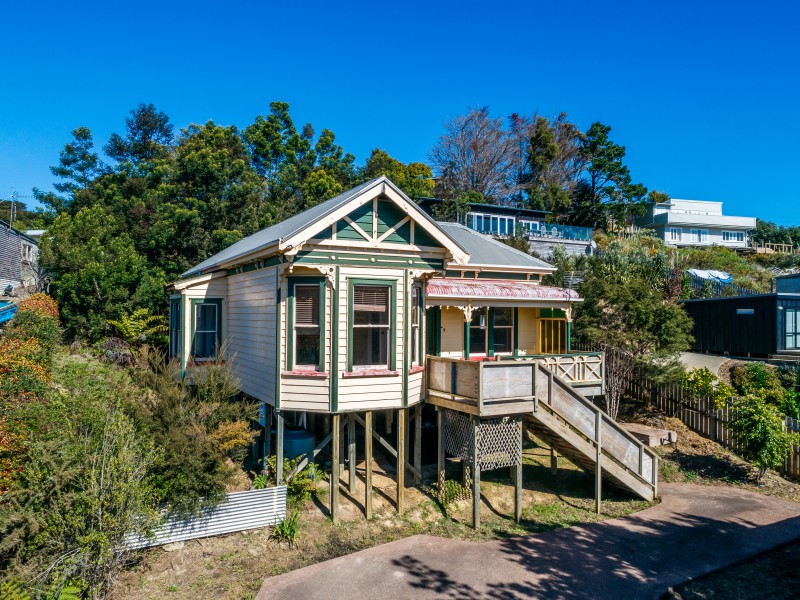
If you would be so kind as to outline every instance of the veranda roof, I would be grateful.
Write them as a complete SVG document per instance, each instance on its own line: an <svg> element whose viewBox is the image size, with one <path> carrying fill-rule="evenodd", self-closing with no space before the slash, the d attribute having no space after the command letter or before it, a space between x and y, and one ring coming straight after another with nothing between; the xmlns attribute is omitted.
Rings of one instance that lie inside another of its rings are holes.
<svg viewBox="0 0 800 600"><path fill-rule="evenodd" d="M427 291L428 303L433 304L447 304L449 300L461 304L474 301L495 302L530 304L551 304L555 302L561 302L568 303L582 300L574 290L556 287L544 286L534 282L509 280L482 279L434 278L428 282Z"/></svg>

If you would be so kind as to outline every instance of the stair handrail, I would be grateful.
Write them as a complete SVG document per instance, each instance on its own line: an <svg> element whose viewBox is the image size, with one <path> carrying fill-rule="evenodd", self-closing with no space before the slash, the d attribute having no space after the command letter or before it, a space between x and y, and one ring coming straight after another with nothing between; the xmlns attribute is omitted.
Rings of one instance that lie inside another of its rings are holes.
<svg viewBox="0 0 800 600"><path fill-rule="evenodd" d="M657 465L660 457L652 450L622 427L602 409L587 399L573 388L570 384L545 367L538 359L537 362L538 369L544 372L549 379L558 381L560 385L573 392L572 397L591 410L599 414L601 418L611 424L614 429L640 449L639 468L636 474L655 489L657 489ZM652 481L647 481L642 474L643 468L643 454L648 454L652 461L652 471L651 475ZM552 408L550 402L546 401L544 402ZM548 401L550 395L548 392Z"/></svg>

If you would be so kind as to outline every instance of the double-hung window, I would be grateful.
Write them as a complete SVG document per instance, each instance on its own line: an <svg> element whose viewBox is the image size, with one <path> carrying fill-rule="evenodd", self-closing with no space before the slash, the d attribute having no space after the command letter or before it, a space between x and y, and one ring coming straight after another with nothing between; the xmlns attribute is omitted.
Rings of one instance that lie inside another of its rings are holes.
<svg viewBox="0 0 800 600"><path fill-rule="evenodd" d="M416 285L411 288L411 297L410 326L411 334L410 338L411 348L411 364L417 367L420 363L421 346L420 327L422 317L421 304L421 299L422 291L421 286Z"/></svg>
<svg viewBox="0 0 800 600"><path fill-rule="evenodd" d="M497 354L501 354L512 353L514 348L513 335L513 323L514 313L513 308L499 307L493 309L492 353Z"/></svg>
<svg viewBox="0 0 800 600"><path fill-rule="evenodd" d="M193 334L193 349L192 356L195 361L203 361L216 359L220 347L221 327L221 300L204 299L192 301L193 312L192 316Z"/></svg>
<svg viewBox="0 0 800 600"><path fill-rule="evenodd" d="M479 356L492 356L496 354L505 354L513 352L514 344L513 334L514 322L514 315L513 308L497 307L492 308L482 307L473 310L469 327L469 354Z"/></svg>
<svg viewBox="0 0 800 600"><path fill-rule="evenodd" d="M354 284L351 289L352 297L352 342L350 350L351 370L380 370L393 369L391 348L393 320L391 312L393 290L391 285L371 284Z"/></svg>
<svg viewBox="0 0 800 600"><path fill-rule="evenodd" d="M670 229L670 241L676 242L680 242L681 240L681 235L682 231L681 228L673 227L671 228Z"/></svg>
<svg viewBox="0 0 800 600"><path fill-rule="evenodd" d="M303 370L323 370L322 353L322 328L324 319L322 312L324 305L324 285L320 282L312 283L296 283L291 285L291 297L293 301L293 331L289 331L293 347L290 358L289 368L295 368Z"/></svg>
<svg viewBox="0 0 800 600"><path fill-rule="evenodd" d="M469 355L486 355L487 333L487 310L483 307L472 311L469 327Z"/></svg>
<svg viewBox="0 0 800 600"><path fill-rule="evenodd" d="M179 356L181 354L182 318L182 313L181 308L182 302L181 298L175 298L170 300L169 331L169 357Z"/></svg>

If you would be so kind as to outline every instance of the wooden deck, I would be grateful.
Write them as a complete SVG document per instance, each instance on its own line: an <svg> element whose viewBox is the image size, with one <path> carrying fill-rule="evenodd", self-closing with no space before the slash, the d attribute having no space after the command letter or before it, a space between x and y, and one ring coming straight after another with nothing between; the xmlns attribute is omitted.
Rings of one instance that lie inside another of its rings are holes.
<svg viewBox="0 0 800 600"><path fill-rule="evenodd" d="M587 394L587 390L602 394L604 375L604 362L602 353L575 353L558 355L540 355L514 358L503 357L495 361L472 361L459 358L437 357L428 356L427 398L429 403L446 408L484 417L490 417L530 413L536 409L537 388L540 395L546 393L545 382L537 382L537 364Z"/></svg>

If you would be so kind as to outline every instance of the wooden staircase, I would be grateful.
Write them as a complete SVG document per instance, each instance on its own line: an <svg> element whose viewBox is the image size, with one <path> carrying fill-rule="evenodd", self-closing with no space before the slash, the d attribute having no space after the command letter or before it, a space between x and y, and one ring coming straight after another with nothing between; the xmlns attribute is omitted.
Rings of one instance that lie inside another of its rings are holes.
<svg viewBox="0 0 800 600"><path fill-rule="evenodd" d="M524 422L534 433L561 454L583 468L594 473L614 485L630 491L646 500L651 501L657 497L658 456L651 450L618 425L613 419L587 399L568 383L539 363L535 375L536 404L533 413L524 414Z"/></svg>

